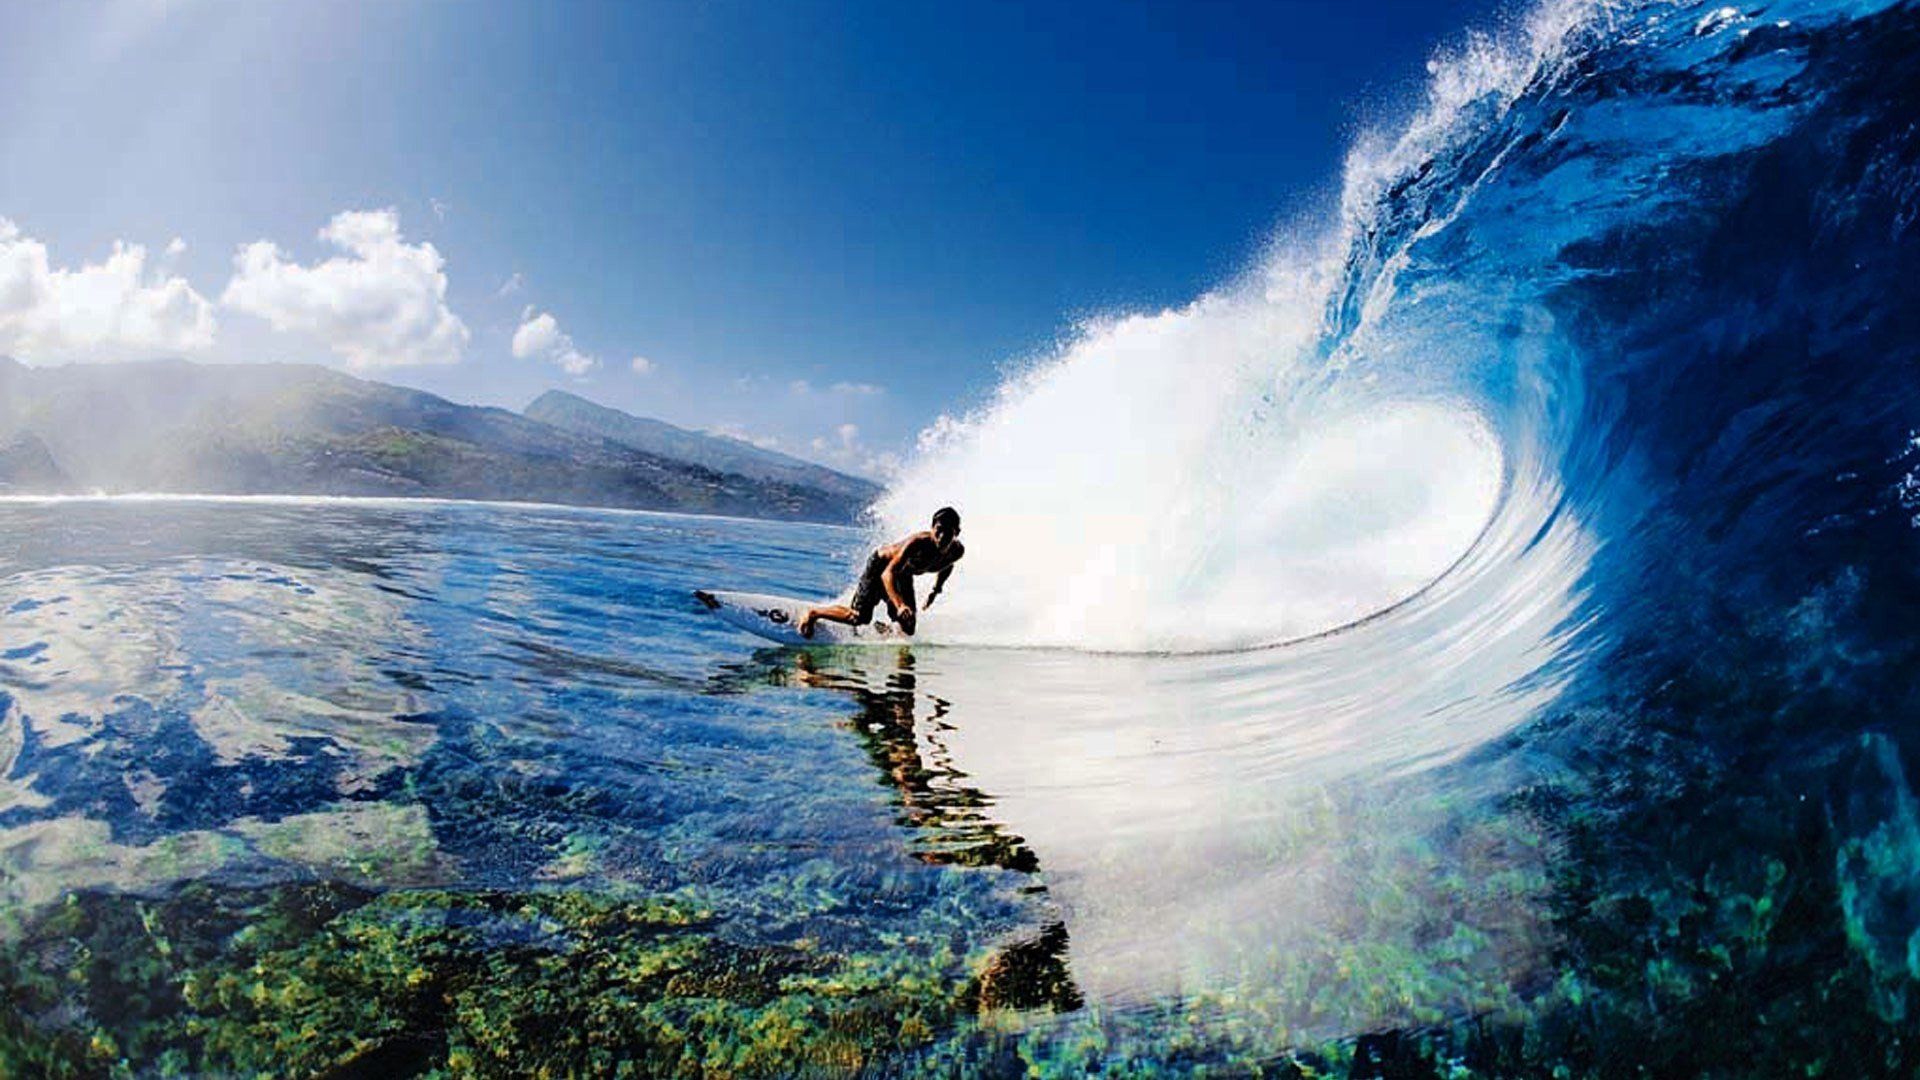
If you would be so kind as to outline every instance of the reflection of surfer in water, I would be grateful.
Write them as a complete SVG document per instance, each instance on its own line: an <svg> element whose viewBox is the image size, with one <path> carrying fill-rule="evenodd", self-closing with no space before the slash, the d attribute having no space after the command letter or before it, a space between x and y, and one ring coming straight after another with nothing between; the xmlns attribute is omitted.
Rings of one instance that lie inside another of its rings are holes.
<svg viewBox="0 0 1920 1080"><path fill-rule="evenodd" d="M798 631L804 637L811 637L815 621L823 620L857 626L871 622L876 607L884 602L892 619L907 634L914 634L917 618L912 577L928 573L938 574L925 606L930 607L942 590L956 562L964 555L964 546L959 542L960 516L952 507L944 507L933 514L931 530L916 533L871 553L849 605L833 605L811 608L800 621Z"/></svg>

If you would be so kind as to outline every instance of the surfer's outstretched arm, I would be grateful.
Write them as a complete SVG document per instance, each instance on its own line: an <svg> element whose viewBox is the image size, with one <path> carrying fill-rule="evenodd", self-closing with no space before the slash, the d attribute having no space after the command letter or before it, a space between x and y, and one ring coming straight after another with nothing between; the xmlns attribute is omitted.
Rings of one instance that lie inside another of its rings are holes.
<svg viewBox="0 0 1920 1080"><path fill-rule="evenodd" d="M948 561L940 568L925 605L930 608L934 601L941 593L958 560L964 555L964 548L958 541L954 541L949 549Z"/></svg>
<svg viewBox="0 0 1920 1080"><path fill-rule="evenodd" d="M880 575L881 585L888 601L889 612L896 624L908 635L914 634L917 619L916 604L912 586L913 568L908 553L913 541L901 545Z"/></svg>

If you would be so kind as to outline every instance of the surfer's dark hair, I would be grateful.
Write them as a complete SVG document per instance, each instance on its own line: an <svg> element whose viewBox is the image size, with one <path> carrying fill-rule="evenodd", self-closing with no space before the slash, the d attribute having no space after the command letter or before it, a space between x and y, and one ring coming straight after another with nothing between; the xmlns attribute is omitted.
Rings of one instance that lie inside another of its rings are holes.
<svg viewBox="0 0 1920 1080"><path fill-rule="evenodd" d="M932 519L932 523L936 528L944 525L950 528L958 529L960 522L960 514L952 507L948 506L940 509L935 512Z"/></svg>

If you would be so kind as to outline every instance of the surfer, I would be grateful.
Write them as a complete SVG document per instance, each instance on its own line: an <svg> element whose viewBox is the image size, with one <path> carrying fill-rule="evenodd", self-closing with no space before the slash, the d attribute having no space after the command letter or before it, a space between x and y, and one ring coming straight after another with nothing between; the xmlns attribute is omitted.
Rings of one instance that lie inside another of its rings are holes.
<svg viewBox="0 0 1920 1080"><path fill-rule="evenodd" d="M914 634L917 618L913 576L930 573L938 575L925 605L929 608L941 592L955 564L964 554L964 546L959 542L960 516L952 507L943 507L932 516L931 529L911 535L871 553L849 605L830 605L809 609L797 626L802 637L811 637L815 621L823 620L857 626L870 622L877 606L884 602L893 621L908 635Z"/></svg>

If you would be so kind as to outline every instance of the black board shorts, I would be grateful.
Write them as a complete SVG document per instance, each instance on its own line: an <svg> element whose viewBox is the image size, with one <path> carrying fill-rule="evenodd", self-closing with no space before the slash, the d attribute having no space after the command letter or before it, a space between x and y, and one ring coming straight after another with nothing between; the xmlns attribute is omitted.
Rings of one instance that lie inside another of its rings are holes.
<svg viewBox="0 0 1920 1080"><path fill-rule="evenodd" d="M856 626L870 622L877 607L885 604L889 617L897 620L898 612L887 595L882 575L890 561L879 552L875 552L870 557L857 585L850 605L857 618ZM910 575L904 579L896 579L895 586L901 597L910 606L917 606Z"/></svg>

